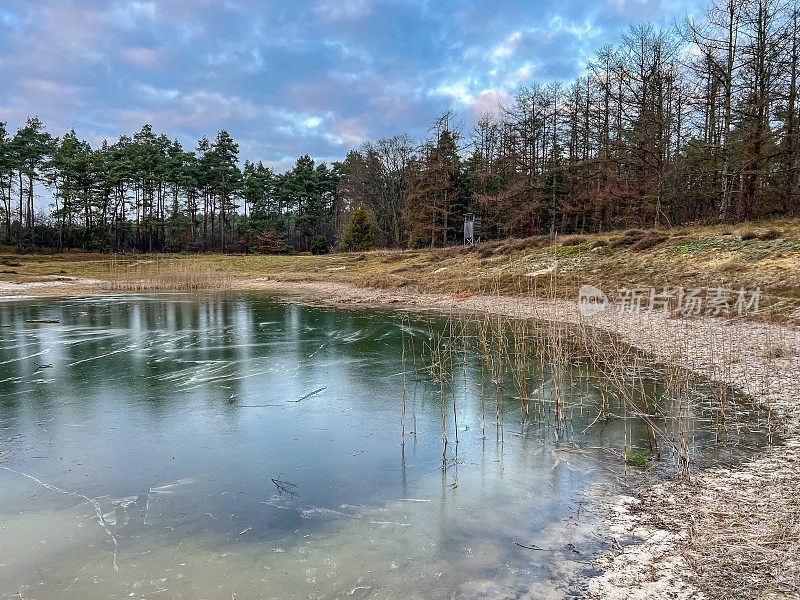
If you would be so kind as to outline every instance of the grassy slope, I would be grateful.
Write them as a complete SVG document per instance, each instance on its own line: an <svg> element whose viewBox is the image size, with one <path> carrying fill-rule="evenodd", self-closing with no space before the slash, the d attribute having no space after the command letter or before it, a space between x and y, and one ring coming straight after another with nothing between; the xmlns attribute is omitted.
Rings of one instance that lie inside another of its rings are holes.
<svg viewBox="0 0 800 600"><path fill-rule="evenodd" d="M684 228L655 232L633 231L559 238L553 243L544 237L489 242L474 247L375 252L321 256L233 255L171 255L163 256L66 253L62 255L28 255L0 254L0 280L22 282L70 276L129 281L158 277L168 278L176 287L236 287L238 280L263 277L287 280L333 281L380 287L410 287L428 291L466 294L497 289L504 293L539 293L574 298L578 287L584 283L595 284L610 293L623 286L661 286L754 288L760 285L775 314L795 322L800 320L800 219L722 226ZM182 283L191 278L191 286Z"/></svg>

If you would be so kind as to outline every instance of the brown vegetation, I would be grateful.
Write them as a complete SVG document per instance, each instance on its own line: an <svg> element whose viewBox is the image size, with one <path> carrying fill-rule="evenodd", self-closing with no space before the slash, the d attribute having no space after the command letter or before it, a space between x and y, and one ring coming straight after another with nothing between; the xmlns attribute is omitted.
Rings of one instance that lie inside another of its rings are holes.
<svg viewBox="0 0 800 600"><path fill-rule="evenodd" d="M450 294L486 292L492 285L495 292L508 295L532 294L546 297L550 292L565 298L575 298L581 284L597 285L608 293L630 286L703 288L762 289L763 318L800 321L800 220L775 220L763 223L747 223L735 228L720 226L685 228L657 232L640 230L582 236L537 236L488 242L476 245L402 251L390 250L316 256L306 255L187 255L91 254L15 255L8 248L0 260L15 267L2 276L7 282L34 283L68 277L89 278L105 282L94 285L114 290L247 288L266 278L288 281L333 281L386 289L403 288ZM558 279L554 291L550 290L549 277ZM35 293L53 292L58 288L42 288Z"/></svg>

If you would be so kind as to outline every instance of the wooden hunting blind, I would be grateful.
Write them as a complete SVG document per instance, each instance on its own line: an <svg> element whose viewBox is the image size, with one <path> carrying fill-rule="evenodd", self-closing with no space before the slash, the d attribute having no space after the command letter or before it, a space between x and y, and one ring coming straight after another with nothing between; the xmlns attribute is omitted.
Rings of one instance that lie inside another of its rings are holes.
<svg viewBox="0 0 800 600"><path fill-rule="evenodd" d="M473 213L466 213L464 219L464 245L470 245L481 242L481 216Z"/></svg>

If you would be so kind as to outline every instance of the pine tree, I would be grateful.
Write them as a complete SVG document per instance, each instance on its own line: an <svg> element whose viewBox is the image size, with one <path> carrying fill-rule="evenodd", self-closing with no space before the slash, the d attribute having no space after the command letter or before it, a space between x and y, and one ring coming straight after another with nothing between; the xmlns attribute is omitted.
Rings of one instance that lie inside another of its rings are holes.
<svg viewBox="0 0 800 600"><path fill-rule="evenodd" d="M361 205L354 210L348 224L343 231L341 236L340 243L341 249L347 250L366 251L374 248L375 233L373 225L369 217L366 207Z"/></svg>
<svg viewBox="0 0 800 600"><path fill-rule="evenodd" d="M237 165L238 160L239 146L225 130L220 130L210 150L213 173L213 184L219 199L220 214L220 249L224 251L226 247L225 234L225 226L229 222L234 226L236 204L231 199L239 190L241 181L241 173ZM232 218L225 219L230 213ZM234 230L231 235L236 235Z"/></svg>
<svg viewBox="0 0 800 600"><path fill-rule="evenodd" d="M36 117L32 117L27 120L26 125L17 131L12 141L17 164L19 179L19 223L18 248L22 249L26 230L33 236L34 212L34 184L37 179L41 179L49 157L55 149L55 140L45 129L44 124ZM27 179L27 200L23 203L23 178Z"/></svg>
<svg viewBox="0 0 800 600"><path fill-rule="evenodd" d="M9 243L11 238L12 186L13 178L13 160L11 140L7 133L5 122L0 122L0 209L2 212L4 236L3 238L6 243Z"/></svg>

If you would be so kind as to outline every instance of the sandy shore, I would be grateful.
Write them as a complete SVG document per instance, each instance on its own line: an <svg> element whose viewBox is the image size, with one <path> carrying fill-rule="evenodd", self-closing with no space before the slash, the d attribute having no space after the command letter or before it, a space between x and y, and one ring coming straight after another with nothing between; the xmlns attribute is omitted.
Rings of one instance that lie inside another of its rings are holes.
<svg viewBox="0 0 800 600"><path fill-rule="evenodd" d="M409 290L383 290L333 282L304 282L269 279L242 279L233 283L235 289L263 290L292 296L299 301L336 305L389 306L419 309L472 310L590 325L618 335L623 341L671 364L678 364L710 380L731 385L771 411L785 443L766 450L751 461L733 468L721 467L699 473L686 480L670 480L638 493L637 497L620 497L607 516L610 535L617 541L616 550L598 559L602 574L590 580L584 593L591 598L800 598L800 378L800 328L736 319L707 318L673 319L659 313L619 314L609 312L590 317L581 316L575 302L513 297L469 295L439 295ZM104 281L76 279L49 286L0 285L0 295L54 295L109 292Z"/></svg>

